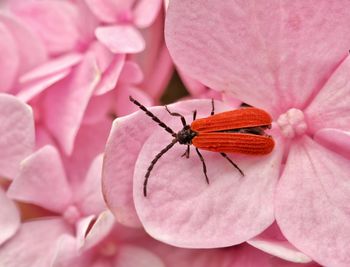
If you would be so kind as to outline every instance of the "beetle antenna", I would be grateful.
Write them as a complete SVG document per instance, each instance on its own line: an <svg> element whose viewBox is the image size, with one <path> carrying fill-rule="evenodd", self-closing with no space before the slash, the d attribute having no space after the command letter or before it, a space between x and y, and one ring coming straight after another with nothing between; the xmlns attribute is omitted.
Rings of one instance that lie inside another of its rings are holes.
<svg viewBox="0 0 350 267"><path fill-rule="evenodd" d="M130 101L134 103L136 105L150 117L152 118L152 120L158 123L158 125L164 129L174 137L176 137L176 133L169 127L157 117L152 113L144 106L136 100L133 97L129 96Z"/></svg>
<svg viewBox="0 0 350 267"><path fill-rule="evenodd" d="M177 143L178 141L179 140L175 139L174 140L158 153L152 161L149 167L148 168L147 172L145 176L143 187L143 191L145 198L147 195L147 186L149 177L152 170L154 166L161 157L163 155Z"/></svg>

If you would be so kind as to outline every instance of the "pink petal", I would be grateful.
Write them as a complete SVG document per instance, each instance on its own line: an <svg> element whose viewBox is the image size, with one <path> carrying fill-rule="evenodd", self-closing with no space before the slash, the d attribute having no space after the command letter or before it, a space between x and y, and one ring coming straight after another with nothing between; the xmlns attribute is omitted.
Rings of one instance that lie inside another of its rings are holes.
<svg viewBox="0 0 350 267"><path fill-rule="evenodd" d="M105 144L110 130L111 124L111 120L104 119L99 121L92 124L83 124L79 129L74 145L74 149L71 155L67 157L64 157L64 165L67 171L69 179L74 186L77 186L76 190L80 190L81 184L89 174L88 175L89 171L92 175L96 169L95 167L99 165L92 165L92 163L98 155L104 151ZM93 168L90 170L91 166Z"/></svg>
<svg viewBox="0 0 350 267"><path fill-rule="evenodd" d="M333 129L329 129L325 128L320 130L315 133L314 138L315 140L323 146L331 150L336 152L336 153L345 157L349 158L350 152L350 132L346 132L341 130Z"/></svg>
<svg viewBox="0 0 350 267"><path fill-rule="evenodd" d="M177 70L178 73L181 78L181 80L190 94L189 98L203 98L221 100L223 99L223 95L221 92L213 90L205 86L197 81L193 79L181 72L181 71ZM235 101L233 106L238 107L241 103L241 101ZM231 99L226 98L224 102L228 103L232 103L234 101L230 101Z"/></svg>
<svg viewBox="0 0 350 267"><path fill-rule="evenodd" d="M32 31L28 26L20 22L17 18L3 14L0 14L0 20L6 27L10 31L13 38L17 44L17 50L20 62L18 71L19 75L24 73L36 66L43 63L47 58L47 53L46 49L44 45L40 40Z"/></svg>
<svg viewBox="0 0 350 267"><path fill-rule="evenodd" d="M125 60L125 55L123 54L118 54L120 55L116 55L110 65L103 74L102 78L96 89L95 94L98 95L104 94L113 89L114 89L118 81L118 80L123 68Z"/></svg>
<svg viewBox="0 0 350 267"><path fill-rule="evenodd" d="M106 71L107 69L111 64L115 56L106 46L96 40L90 46L90 51L95 55L96 59L97 67L100 73L102 73Z"/></svg>
<svg viewBox="0 0 350 267"><path fill-rule="evenodd" d="M78 10L78 14L77 25L80 36L80 41L78 44L78 49L80 49L80 51L84 51L85 49L91 45L92 40L95 40L94 35L94 31L96 27L100 24L100 22L96 16L92 13L85 0L80 0L78 1L74 1L74 4Z"/></svg>
<svg viewBox="0 0 350 267"><path fill-rule="evenodd" d="M249 244L269 254L276 256L285 260L297 263L306 263L311 262L310 258L298 250L286 240L278 227L276 223L274 223L260 235L248 241Z"/></svg>
<svg viewBox="0 0 350 267"><path fill-rule="evenodd" d="M117 256L113 266L118 267L150 267L148 266L157 267L165 267L165 265L160 258L148 250L143 248L131 245L125 245L120 248Z"/></svg>
<svg viewBox="0 0 350 267"><path fill-rule="evenodd" d="M85 179L79 187L79 190L76 195L76 201L79 206L81 212L85 215L92 215L90 214L96 215L106 209L106 207L103 198L101 184L102 165L103 159L103 154L99 154L92 162Z"/></svg>
<svg viewBox="0 0 350 267"><path fill-rule="evenodd" d="M153 100L149 96L139 89L135 87L129 86L119 86L118 88L119 92L116 96L115 103L115 111L118 116L124 116L133 112L137 111L139 109L134 104L129 101L129 96L132 96L146 106L150 106L153 104Z"/></svg>
<svg viewBox="0 0 350 267"><path fill-rule="evenodd" d="M20 83L24 83L38 79L43 78L50 75L55 74L66 69L71 67L79 63L82 59L82 55L78 53L72 53L59 57L58 57L47 62L37 67L26 73L20 77Z"/></svg>
<svg viewBox="0 0 350 267"><path fill-rule="evenodd" d="M0 245L1 245L7 240L14 235L20 226L20 216L19 211L16 206L14 202L8 198L0 186L0 230L1 228L0 235Z"/></svg>
<svg viewBox="0 0 350 267"><path fill-rule="evenodd" d="M350 32L348 25L350 15L347 11L350 7L350 3L346 1L318 1L316 6L314 2L296 1L260 1L248 2L204 0L200 1L186 1L177 0L171 1L167 13L165 34L169 50L176 64L188 75L211 88L230 91L244 102L278 113L282 111L287 107L300 107L305 106L306 102L323 84L337 65L346 55L349 48Z"/></svg>
<svg viewBox="0 0 350 267"><path fill-rule="evenodd" d="M102 95L100 95L92 97L85 112L83 120L83 124L93 124L100 123L102 118L104 119L107 118L109 123L113 120L113 116L111 116L112 112L113 112L112 107L114 103L115 99L114 100L116 92L112 90Z"/></svg>
<svg viewBox="0 0 350 267"><path fill-rule="evenodd" d="M140 53L132 55L132 59L140 66L145 77L143 84L141 86L145 91L155 99L159 99L163 93L164 90L169 82L173 72L173 63L171 59L167 48L164 42L164 13L162 16L158 16L155 22L151 27L143 31L143 36L147 45L146 46L145 50Z"/></svg>
<svg viewBox="0 0 350 267"><path fill-rule="evenodd" d="M18 74L19 66L19 58L17 45L10 31L6 28L4 24L0 22L0 70L1 68L0 77L1 83L0 88L0 92L5 92L10 91L13 85Z"/></svg>
<svg viewBox="0 0 350 267"><path fill-rule="evenodd" d="M72 236L67 234L64 234L58 239L55 253L53 257L52 263L53 264L49 266L56 267L70 267L68 266L80 267L87 266L86 264L87 262L80 258L79 257L79 251L78 251L76 239Z"/></svg>
<svg viewBox="0 0 350 267"><path fill-rule="evenodd" d="M0 266L13 267L45 267L50 266L55 252L55 246L58 239L62 234L71 232L67 226L62 220L56 219L46 219L44 220L39 220L23 223L21 228L17 234L8 242L0 248Z"/></svg>
<svg viewBox="0 0 350 267"><path fill-rule="evenodd" d="M13 5L13 10L15 14L35 31L42 39L46 45L50 53L57 54L73 50L76 46L79 39L79 33L77 25L78 12L74 5L68 2L56 1L29 1L25 3L23 1L19 4Z"/></svg>
<svg viewBox="0 0 350 267"><path fill-rule="evenodd" d="M31 155L22 162L21 171L18 177L12 183L8 191L8 195L14 199L38 205L52 211L59 212L63 212L72 201L72 193L66 177L59 153L53 146L45 146Z"/></svg>
<svg viewBox="0 0 350 267"><path fill-rule="evenodd" d="M20 165L19 166L20 161L30 154L34 148L35 136L33 114L31 108L22 102L21 102L15 97L4 94L0 94L0 149L0 176L12 179L19 173Z"/></svg>
<svg viewBox="0 0 350 267"><path fill-rule="evenodd" d="M201 151L206 162L210 186L205 181L201 162L192 146L192 156L188 159L181 157L185 150L185 146L175 145L160 161L152 171L148 188L148 197L143 196L143 185L146 172L152 159L167 145L171 142L171 137L161 129L157 129L145 143L136 162L134 177L134 199L136 210L143 225L148 233L155 238L169 244L182 247L205 248L228 246L241 243L259 234L274 221L273 206L274 189L279 172L278 163L281 159L282 153L281 147L277 144L274 151L271 155L263 157L254 157L234 155L228 155L245 173L244 177L225 159L217 153ZM206 112L200 112L198 117L203 117ZM178 119L176 119L178 130L181 126ZM190 121L190 115L186 118ZM211 102L207 100L206 105ZM172 108L175 112L179 112Z"/></svg>
<svg viewBox="0 0 350 267"><path fill-rule="evenodd" d="M350 227L348 223L350 218L350 184L349 180L350 166L350 161L326 149L306 137L294 143L291 147L287 162L276 193L276 216L277 222L286 238L299 249L316 261L325 266L350 266Z"/></svg>
<svg viewBox="0 0 350 267"><path fill-rule="evenodd" d="M146 28L150 26L155 20L160 11L161 8L163 3L162 0L139 0L133 11L134 19L133 21L138 28Z"/></svg>
<svg viewBox="0 0 350 267"><path fill-rule="evenodd" d="M50 92L48 92L45 99L44 106L46 113L45 121L52 134L57 138L65 153L70 154L73 149L74 141L81 123L83 116L96 85L100 81L100 76L96 69L96 61L94 55L88 51L83 60L75 69L67 79L50 88Z"/></svg>
<svg viewBox="0 0 350 267"><path fill-rule="evenodd" d="M36 126L36 149L39 149L46 145L50 145L55 146L55 141L46 128L42 125L37 123Z"/></svg>
<svg viewBox="0 0 350 267"><path fill-rule="evenodd" d="M93 13L103 22L108 23L112 23L117 21L118 20L118 16L122 16L123 12L128 12L128 11L132 6L134 4L135 0L104 0L103 2L100 0L85 0L85 1Z"/></svg>
<svg viewBox="0 0 350 267"><path fill-rule="evenodd" d="M310 131L313 133L323 128L336 128L347 131L350 131L350 80L348 77L350 70L350 56L348 56L332 75L325 85L312 102L306 109L305 113L308 118Z"/></svg>
<svg viewBox="0 0 350 267"><path fill-rule="evenodd" d="M62 80L66 77L71 73L71 69L67 68L62 70L55 73L31 82L27 82L27 83L21 85L21 89L17 95L17 97L21 100L25 102L27 102L31 100L36 96L47 89L51 86L58 82Z"/></svg>
<svg viewBox="0 0 350 267"><path fill-rule="evenodd" d="M87 250L93 247L99 243L110 234L115 224L115 218L111 212L109 211L105 211L99 215L95 222L89 231L89 232L85 231L85 238L83 246L83 250Z"/></svg>
<svg viewBox="0 0 350 267"><path fill-rule="evenodd" d="M135 62L128 60L127 60L124 65L121 73L120 76L119 82L121 83L130 84L138 84L142 82L144 78L144 76L142 70L139 65Z"/></svg>
<svg viewBox="0 0 350 267"><path fill-rule="evenodd" d="M111 52L116 53L137 53L142 51L145 47L145 42L142 36L137 29L132 26L128 25L115 25L113 26L108 26L98 27L95 32L96 37L98 40L109 48Z"/></svg>
<svg viewBox="0 0 350 267"><path fill-rule="evenodd" d="M145 77L144 82L140 85L152 98L159 99L162 94L163 94L166 87L169 82L174 70L173 67L173 63L170 57L168 50L164 44L158 51L154 59L153 64L149 64L144 71L145 73ZM147 50L143 52L143 53L147 53Z"/></svg>

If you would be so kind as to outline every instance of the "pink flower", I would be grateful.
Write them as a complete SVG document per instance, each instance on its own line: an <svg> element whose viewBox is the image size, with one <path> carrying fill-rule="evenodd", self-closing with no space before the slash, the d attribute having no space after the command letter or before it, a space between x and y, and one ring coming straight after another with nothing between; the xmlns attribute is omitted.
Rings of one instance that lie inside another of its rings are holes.
<svg viewBox="0 0 350 267"><path fill-rule="evenodd" d="M151 238L141 229L128 228L116 223L113 215L109 212L104 212L93 222L87 220L81 228L81 234L85 236L80 239L75 239L68 235L62 236L59 242L56 256L53 262L53 267L76 266L113 266L132 267L136 266L169 267L176 266L187 267L216 266L214 267L235 266L271 266L310 266L319 266L316 264L290 264L277 258L273 258L269 255L262 252L248 245L242 245L225 249L197 250L187 249L172 247Z"/></svg>
<svg viewBox="0 0 350 267"><path fill-rule="evenodd" d="M313 3L302 1L280 3L271 1L247 3L204 1L170 1L167 15L166 34L168 46L176 63L185 74L212 88L223 91L249 104L266 109L275 118L272 133L277 145L270 155L264 157L230 156L245 172L244 179L221 157L215 153L203 152L211 183L207 186L203 177L201 163L194 152L190 159L180 158L186 147L176 145L160 159L152 171L148 186L149 196L143 197L142 190L145 173L151 161L159 151L171 142L171 136L141 112L115 120L106 148L103 175L103 190L108 205L121 223L136 227L142 226L155 238L176 246L202 248L234 245L249 240L264 231L276 220L283 234L292 245L285 247L272 238L274 248L268 252L295 261L310 261L308 257L326 266L348 266L350 262L350 229L348 225L349 179L350 166L349 157L350 93L347 79L350 62L348 56L349 42L347 1ZM210 115L210 101L191 101L170 105L169 110L186 115L187 123L191 121L193 109L199 110L198 118ZM163 106L149 109L175 131L181 128L181 122L167 113ZM231 108L217 101L216 113ZM254 242L256 246L268 250L266 246Z"/></svg>
<svg viewBox="0 0 350 267"><path fill-rule="evenodd" d="M350 7L346 1L319 1L317 6L310 2L298 1L282 3L271 1L238 4L234 2L219 3L212 1L201 1L191 2L171 1L168 13L166 35L170 51L175 61L187 74L211 87L231 92L242 101L268 110L276 120L275 129L281 137L276 149L283 148L285 157L284 166L277 188L274 204L277 223L288 240L299 249L313 259L327 266L346 266L350 264L349 246L350 242L349 213L349 183L348 174L350 170L349 153L350 140L348 135L350 118L348 74L350 64L348 53L350 40L348 23L349 15L345 10ZM279 161L275 161L276 169Z"/></svg>
<svg viewBox="0 0 350 267"><path fill-rule="evenodd" d="M0 148L1 152L0 159L0 225L0 245L1 245L15 234L20 226L20 214L14 202L7 197L2 185L3 178L10 180L14 178L19 173L21 160L31 153L34 147L34 124L33 115L29 106L21 102L13 96L4 94L0 94Z"/></svg>
<svg viewBox="0 0 350 267"><path fill-rule="evenodd" d="M4 41L2 65L7 70L4 74L5 85L2 90L16 94L22 100L30 103L34 107L37 127L42 128L54 137L67 155L71 154L78 131L84 120L84 116L88 109L89 105L100 105L100 120L108 118L110 114L116 110L116 106L121 110L121 106L128 105L129 101L119 100L131 90L135 92L148 102L153 102L153 98L159 97L169 77L171 70L171 63L168 55L164 50L164 39L159 37L163 30L161 26L163 21L163 16L160 12L161 8L161 1L156 2L150 6L146 3L140 2L140 7L135 9L135 21L144 28L147 27L144 32L155 38L150 38L145 41L141 33L137 33L137 39L129 37L130 30L120 30L117 40L125 40L117 50L109 46L104 41L111 36L103 33L104 38L99 39L99 30L105 27L99 19L93 12L95 5L87 5L84 0L70 1L51 1L45 2L34 0L25 2L17 1L9 1L9 15L0 16L3 27L3 35ZM141 78L129 91L129 86L123 86L127 92L119 88L119 78L129 62L142 65L141 70L147 72L145 77L150 79L145 83ZM101 97L111 91L116 91L117 100L104 105L106 101L99 101ZM156 47L157 51L147 48L146 52L151 56L131 56L126 53L138 53L142 51L146 44ZM124 21L116 21L114 26L120 29L130 27L137 31L133 26L126 26ZM140 15L140 8L149 14L147 21L143 21L144 16ZM114 7L124 10L124 3L119 3ZM108 2L97 6L101 8L108 7ZM140 48L136 50L130 49L135 46ZM155 76L159 77L159 81L154 81ZM161 60L155 58L161 56ZM139 47L140 42L144 44Z"/></svg>
<svg viewBox="0 0 350 267"><path fill-rule="evenodd" d="M12 183L9 188L7 193L9 197L21 202L33 204L45 209L47 212L43 216L38 218L34 221L24 221L18 233L12 237L13 238L0 248L0 265L13 266L49 266L56 252L57 243L64 234L76 235L76 228L88 217L97 215L105 209L101 193L99 189L100 175L102 164L102 156L97 156L91 164L87 173L85 179L71 179L69 169L65 169L58 151L52 146L44 146L23 161L20 174ZM21 256L15 257L18 252Z"/></svg>

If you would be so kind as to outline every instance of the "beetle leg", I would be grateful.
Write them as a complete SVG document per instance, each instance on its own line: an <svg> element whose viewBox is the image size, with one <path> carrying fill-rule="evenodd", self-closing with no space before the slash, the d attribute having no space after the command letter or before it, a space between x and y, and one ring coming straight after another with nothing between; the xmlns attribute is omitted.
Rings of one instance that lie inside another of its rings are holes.
<svg viewBox="0 0 350 267"><path fill-rule="evenodd" d="M203 157L199 151L197 147L196 150L196 151L203 165L203 170L206 180L206 181L209 185L209 180L207 174L207 170L205 162Z"/></svg>
<svg viewBox="0 0 350 267"><path fill-rule="evenodd" d="M166 105L165 107L168 113L172 116L182 117L181 118L181 119L183 126L186 126L187 124L185 119L184 116L181 115L181 114L173 112L170 111Z"/></svg>
<svg viewBox="0 0 350 267"><path fill-rule="evenodd" d="M182 156L181 157L187 156L185 157L188 158L189 158L190 152L190 145L187 145L187 148L184 154L182 154Z"/></svg>
<svg viewBox="0 0 350 267"><path fill-rule="evenodd" d="M230 162L241 174L243 177L244 175L244 174L242 170L238 167L238 165L233 162L226 154L221 152L220 154Z"/></svg>
<svg viewBox="0 0 350 267"><path fill-rule="evenodd" d="M211 116L214 115L214 101L212 97L211 102L212 107Z"/></svg>
<svg viewBox="0 0 350 267"><path fill-rule="evenodd" d="M193 113L193 121L196 120L197 110L194 110Z"/></svg>

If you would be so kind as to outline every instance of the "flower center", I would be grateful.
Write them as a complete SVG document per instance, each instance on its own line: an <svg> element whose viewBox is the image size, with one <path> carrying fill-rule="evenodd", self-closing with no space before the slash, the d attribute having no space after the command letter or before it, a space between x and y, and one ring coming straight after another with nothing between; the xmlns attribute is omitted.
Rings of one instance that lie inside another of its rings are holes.
<svg viewBox="0 0 350 267"><path fill-rule="evenodd" d="M279 126L283 135L287 138L291 139L298 136L302 135L306 132L307 128L307 123L305 122L305 118L304 113L300 110L295 108L291 108L285 113L279 116L277 123Z"/></svg>
<svg viewBox="0 0 350 267"><path fill-rule="evenodd" d="M121 12L117 15L117 19L118 23L124 24L131 23L133 20L133 14L131 10L125 10Z"/></svg>
<svg viewBox="0 0 350 267"><path fill-rule="evenodd" d="M75 224L81 217L81 214L77 207L73 205L70 205L65 211L63 214L64 219L69 223L71 224Z"/></svg>

